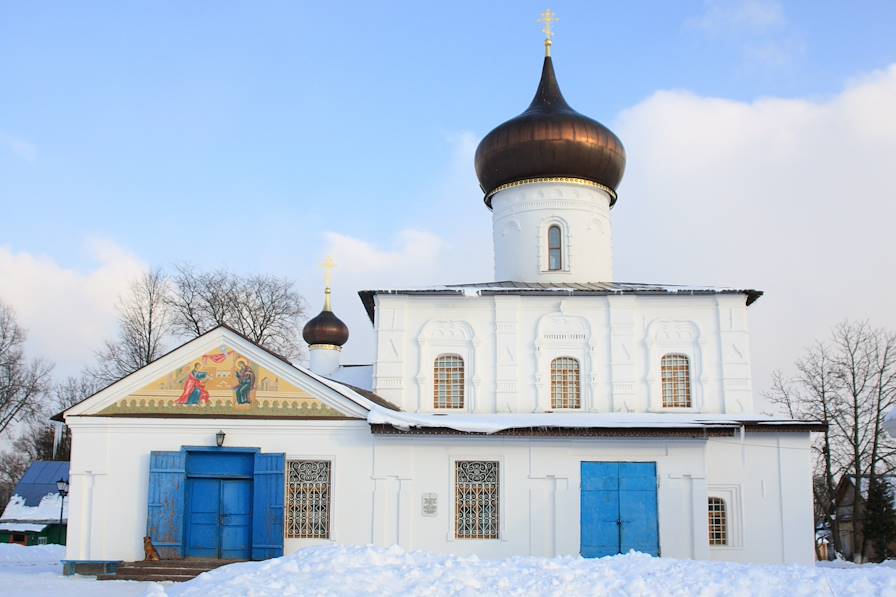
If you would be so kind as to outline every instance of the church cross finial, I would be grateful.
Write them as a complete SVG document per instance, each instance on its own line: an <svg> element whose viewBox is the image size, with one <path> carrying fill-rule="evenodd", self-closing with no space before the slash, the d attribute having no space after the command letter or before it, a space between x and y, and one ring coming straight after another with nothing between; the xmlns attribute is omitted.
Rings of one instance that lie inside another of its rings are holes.
<svg viewBox="0 0 896 597"><path fill-rule="evenodd" d="M549 8L541 13L539 20L537 22L545 24L542 30L546 37L544 42L545 46L545 56L551 56L550 51L552 43L552 37L554 33L552 28L552 24L559 21L554 12Z"/></svg>
<svg viewBox="0 0 896 597"><path fill-rule="evenodd" d="M325 292L325 301L324 310L331 311L331 294L332 272L336 265L331 256L327 256L321 264L322 269L324 270Z"/></svg>

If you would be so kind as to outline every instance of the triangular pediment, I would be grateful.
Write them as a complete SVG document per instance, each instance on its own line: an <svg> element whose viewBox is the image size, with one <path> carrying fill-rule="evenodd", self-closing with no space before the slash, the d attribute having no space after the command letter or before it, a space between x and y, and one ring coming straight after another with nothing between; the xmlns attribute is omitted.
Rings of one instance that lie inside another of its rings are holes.
<svg viewBox="0 0 896 597"><path fill-rule="evenodd" d="M291 364L226 328L222 327L200 336L68 410L65 415L127 416L298 418L363 418L366 412L365 400L338 384L319 378L306 370Z"/></svg>

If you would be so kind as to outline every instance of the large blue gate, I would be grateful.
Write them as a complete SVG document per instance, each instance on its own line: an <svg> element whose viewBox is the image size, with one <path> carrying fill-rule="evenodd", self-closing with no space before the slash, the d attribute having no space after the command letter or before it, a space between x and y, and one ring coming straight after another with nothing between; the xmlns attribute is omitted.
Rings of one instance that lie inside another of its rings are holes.
<svg viewBox="0 0 896 597"><path fill-rule="evenodd" d="M283 555L283 519L284 454L261 454L258 449L186 447L178 452L152 452L150 460L147 534L152 537L163 559L190 557L230 559L263 559Z"/></svg>
<svg viewBox="0 0 896 597"><path fill-rule="evenodd" d="M652 462L581 462L581 504L580 527L581 535L580 550L583 557L599 557L624 553L633 550L652 555L659 555L657 501L656 464Z"/></svg>

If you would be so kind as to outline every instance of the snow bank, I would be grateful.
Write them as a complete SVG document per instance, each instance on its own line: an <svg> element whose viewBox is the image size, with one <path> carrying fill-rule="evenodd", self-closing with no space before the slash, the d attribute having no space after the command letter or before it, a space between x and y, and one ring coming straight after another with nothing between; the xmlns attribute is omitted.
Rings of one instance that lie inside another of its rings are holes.
<svg viewBox="0 0 896 597"><path fill-rule="evenodd" d="M497 561L403 550L399 547L333 546L306 548L288 556L271 560L230 565L206 573L187 583L165 586L154 584L147 592L147 597L172 597L318 595L352 596L359 595L467 595L479 597L489 595L673 595L816 596L820 595L861 596L896 594L896 570L885 567L838 569L807 566L761 566L655 558L637 553L591 560L574 557L545 558L517 557Z"/></svg>
<svg viewBox="0 0 896 597"><path fill-rule="evenodd" d="M17 562L56 563L65 558L65 546L59 545L45 545L23 546L15 544L0 543L0 562Z"/></svg>
<svg viewBox="0 0 896 597"><path fill-rule="evenodd" d="M17 494L12 496L5 509L2 516L3 520L30 521L58 521L60 516L60 506L63 505L63 519L67 521L67 513L69 500L65 500L61 505L62 497L57 493L47 495L42 498L40 504L36 506L25 506L25 498Z"/></svg>

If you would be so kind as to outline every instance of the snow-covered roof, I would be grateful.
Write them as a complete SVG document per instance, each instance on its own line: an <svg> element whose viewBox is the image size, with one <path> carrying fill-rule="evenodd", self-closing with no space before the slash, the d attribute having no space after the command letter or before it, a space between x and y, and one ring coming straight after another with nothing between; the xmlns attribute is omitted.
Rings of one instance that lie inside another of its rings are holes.
<svg viewBox="0 0 896 597"><path fill-rule="evenodd" d="M540 283L509 281L418 287L412 287L397 289L373 289L359 291L359 295L371 320L374 321L374 296L380 294L438 296L449 296L453 295L471 297L496 295L599 296L632 294L637 295L681 295L688 296L699 295L742 294L746 296L746 302L748 306L762 296L763 292L758 290L723 287L613 282L567 283Z"/></svg>
<svg viewBox="0 0 896 597"><path fill-rule="evenodd" d="M46 528L47 524L21 523L0 523L0 531L17 532L41 532Z"/></svg>
<svg viewBox="0 0 896 597"><path fill-rule="evenodd" d="M58 522L60 518L60 506L62 506L62 521L67 521L67 512L70 500L64 499L57 493L45 495L36 506L28 506L22 496L12 495L0 519L0 523L21 523L25 522L36 523L47 523Z"/></svg>
<svg viewBox="0 0 896 597"><path fill-rule="evenodd" d="M606 429L647 431L676 430L690 430L701 434L711 431L724 431L727 436L741 427L807 431L819 431L819 423L812 421L801 421L754 415L731 415L664 413L531 413L509 414L421 414L391 411L380 408L370 410L367 419L374 428L374 432L389 432L389 428L400 431L443 429L464 433L494 434L516 430L537 430L555 429L573 430Z"/></svg>

